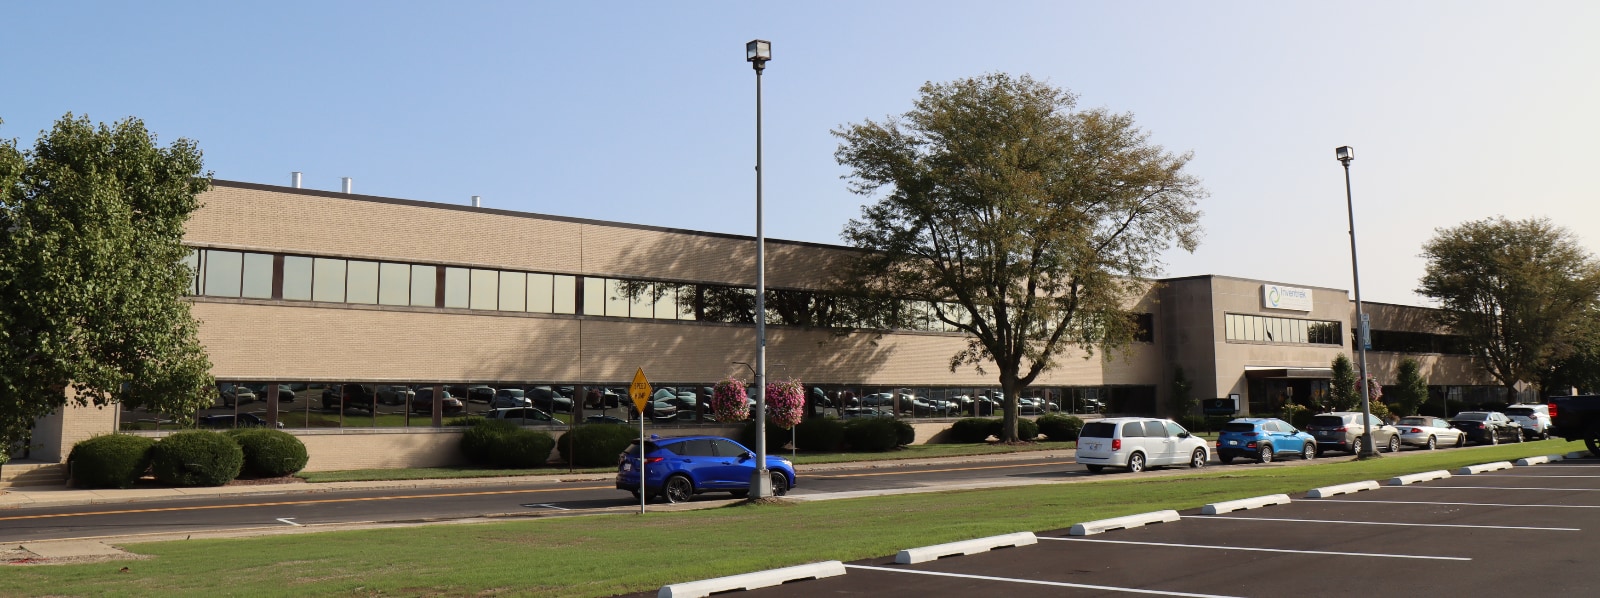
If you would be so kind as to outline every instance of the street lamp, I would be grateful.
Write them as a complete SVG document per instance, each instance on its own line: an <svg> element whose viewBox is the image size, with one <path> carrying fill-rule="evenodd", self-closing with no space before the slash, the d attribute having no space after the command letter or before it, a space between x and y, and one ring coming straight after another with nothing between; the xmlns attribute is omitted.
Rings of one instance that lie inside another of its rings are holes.
<svg viewBox="0 0 1600 598"><path fill-rule="evenodd" d="M755 319L757 340L755 378L757 397L755 414L756 428L756 467L749 484L749 498L761 499L773 496L766 455L765 411L766 385L765 381L766 363L764 252L764 235L762 223L762 168L761 135L761 77L767 61L771 60L771 42L757 39L747 43L747 61L751 63L756 74L756 242L757 280L755 303Z"/></svg>
<svg viewBox="0 0 1600 598"><path fill-rule="evenodd" d="M1359 453L1363 458L1375 455L1370 420L1371 416L1366 355L1366 341L1369 337L1367 318L1363 310L1359 280L1353 212L1349 170L1351 162L1354 158L1351 146L1341 146L1336 149L1336 157L1344 166L1347 197L1347 208L1349 219L1353 277L1358 331L1354 342L1357 346L1359 358L1359 372L1358 383L1360 388L1363 431L1360 441Z"/></svg>

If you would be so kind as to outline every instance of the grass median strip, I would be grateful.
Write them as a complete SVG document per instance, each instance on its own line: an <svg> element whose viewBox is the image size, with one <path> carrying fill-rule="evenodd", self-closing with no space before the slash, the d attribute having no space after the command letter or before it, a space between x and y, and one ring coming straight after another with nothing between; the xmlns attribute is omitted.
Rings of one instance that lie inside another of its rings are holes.
<svg viewBox="0 0 1600 598"><path fill-rule="evenodd" d="M593 597L655 590L664 585L827 560L850 561L891 556L900 549L1024 531L1062 530L1078 522L1164 509L1188 510L1209 503L1270 494L1303 492L1310 488L1547 453L1565 443L1547 441L1495 447L1416 453L1368 461L1320 462L1297 467L1209 468L1195 474L1157 477L1118 475L1093 482L782 504L744 504L708 510L321 533L222 540L197 540L126 545L129 551L155 557L146 561L12 568L6 571L8 591L22 595L241 596L302 595L560 596ZM284 515L276 510L263 509L265 520Z"/></svg>

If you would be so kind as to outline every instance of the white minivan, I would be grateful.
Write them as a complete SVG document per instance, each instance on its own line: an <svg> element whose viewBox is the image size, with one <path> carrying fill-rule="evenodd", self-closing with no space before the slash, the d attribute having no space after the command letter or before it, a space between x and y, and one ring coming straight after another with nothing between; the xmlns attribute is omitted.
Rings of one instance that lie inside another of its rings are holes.
<svg viewBox="0 0 1600 598"><path fill-rule="evenodd" d="M1210 460L1209 443L1190 433L1174 421L1161 419L1124 417L1095 420L1085 423L1079 435L1077 446L1076 461L1085 465L1090 472L1099 473L1106 467L1124 467L1133 472L1140 472L1149 467L1185 464L1193 468L1203 468Z"/></svg>

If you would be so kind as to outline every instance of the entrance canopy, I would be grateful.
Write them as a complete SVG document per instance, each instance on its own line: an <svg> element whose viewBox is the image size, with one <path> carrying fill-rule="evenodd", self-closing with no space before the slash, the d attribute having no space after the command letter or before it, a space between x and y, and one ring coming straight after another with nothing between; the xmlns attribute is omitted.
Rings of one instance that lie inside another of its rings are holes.
<svg viewBox="0 0 1600 598"><path fill-rule="evenodd" d="M1252 379L1331 379L1333 373L1331 368L1291 368L1264 366L1245 366L1245 377Z"/></svg>

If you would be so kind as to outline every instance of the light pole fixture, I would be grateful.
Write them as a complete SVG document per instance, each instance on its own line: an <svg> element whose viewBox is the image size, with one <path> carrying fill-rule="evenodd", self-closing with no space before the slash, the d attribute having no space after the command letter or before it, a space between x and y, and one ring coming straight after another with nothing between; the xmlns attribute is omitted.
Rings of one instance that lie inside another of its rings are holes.
<svg viewBox="0 0 1600 598"><path fill-rule="evenodd" d="M767 467L765 422L766 376L766 361L764 251L764 235L762 222L762 147L761 124L761 78L766 62L771 61L771 42L757 39L747 43L747 61L751 63L756 74L756 286L754 317L757 339L755 377L757 396L755 415L756 426L756 468L750 481L748 496L752 499L762 499L774 496Z"/></svg>
<svg viewBox="0 0 1600 598"><path fill-rule="evenodd" d="M1358 350L1359 370L1358 383L1360 388L1363 434L1359 440L1360 444L1359 453L1362 457L1374 456L1373 437L1370 422L1371 415L1366 354L1366 341L1369 337L1367 318L1364 313L1360 289L1350 178L1350 162L1354 159L1352 146L1341 146L1336 149L1336 157L1344 167L1347 197L1347 210L1349 218L1349 229L1352 259L1352 268L1357 320L1357 331L1354 341Z"/></svg>

